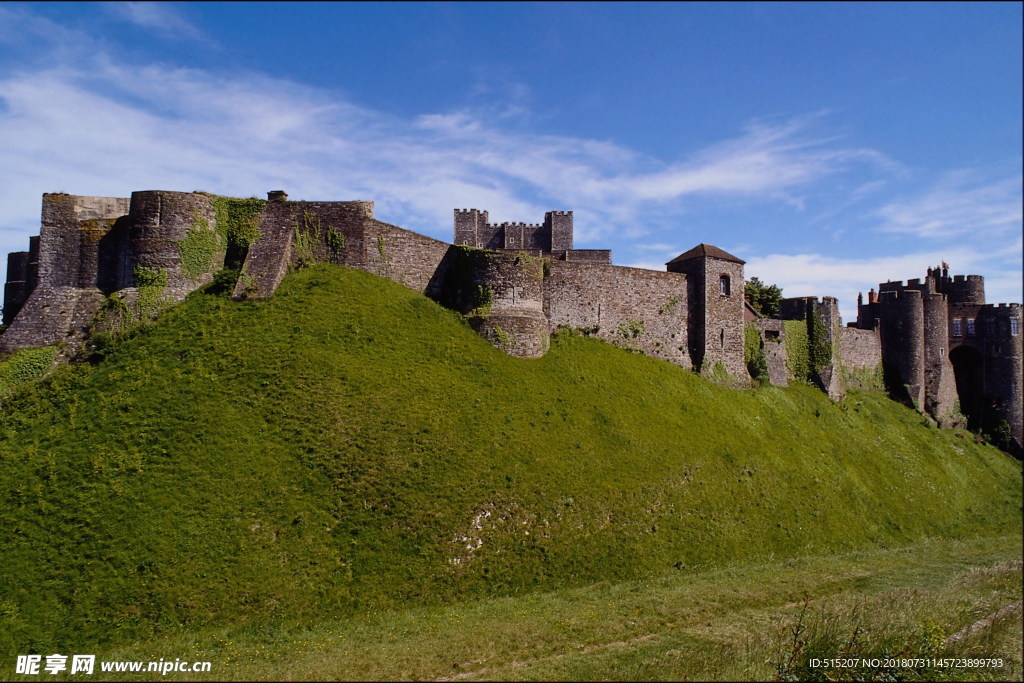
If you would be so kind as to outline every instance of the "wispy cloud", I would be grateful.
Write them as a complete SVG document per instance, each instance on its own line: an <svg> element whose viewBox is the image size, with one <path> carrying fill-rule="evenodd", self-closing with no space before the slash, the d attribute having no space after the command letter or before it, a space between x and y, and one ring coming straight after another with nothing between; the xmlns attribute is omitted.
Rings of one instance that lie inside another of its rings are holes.
<svg viewBox="0 0 1024 683"><path fill-rule="evenodd" d="M85 193L151 184L170 188L252 193L254 188L285 186L301 196L322 198L373 197L383 206L431 232L448 231L452 205L477 205L503 220L532 220L548 208L577 208L582 241L628 225L653 197L663 202L703 193L756 195L768 200L841 170L854 160L880 157L868 152L827 147L823 140L802 140L800 124L756 125L739 137L705 149L690 160L671 166L613 143L565 136L550 136L508 132L464 112L435 113L404 121L354 105L314 89L256 74L223 76L206 71L120 64L100 54L85 65L67 65L21 74L0 81L0 95L6 108L0 120L11 142L7 149L8 192L25 191L24 169L30 169L32 184L57 182L73 192Z"/></svg>
<svg viewBox="0 0 1024 683"><path fill-rule="evenodd" d="M991 302L1020 301L1021 278L1019 264L1008 263L1001 267L991 259L991 254L962 243L958 246L918 252L862 258L840 258L814 253L792 254L774 254L752 257L746 262L745 271L747 277L756 276L765 282L776 284L782 288L785 297L828 295L838 297L844 323L856 319L856 295L878 287L879 283L897 279L923 278L928 268L940 265L944 260L951 265L955 274L985 274L987 300ZM1015 247L1019 255L1020 241L1006 247Z"/></svg>
<svg viewBox="0 0 1024 683"><path fill-rule="evenodd" d="M453 207L489 209L493 220L538 220L547 209L575 209L578 246L619 246L618 258L632 256L655 268L699 241L716 241L726 249L754 239L739 226L729 234L691 233L679 226L698 201L725 208L736 200L792 209L822 193L828 183L848 187L852 196L879 201L877 191L903 170L880 151L845 144L841 138L819 132L821 115L771 122L753 122L734 137L711 144L684 159L655 159L615 142L523 132L473 110L433 112L407 119L355 105L335 93L256 73L230 73L121 62L94 40L26 13L0 8L0 40L39 44L50 57L44 64L24 64L0 77L0 117L5 163L0 166L0 200L6 208L0 222L0 250L24 249L24 235L38 227L39 195L45 191L121 196L135 189L202 190L244 197L280 187L299 199L373 199L381 218L442 239L450 238ZM981 182L965 176L950 176L940 186L905 199L892 199L881 209L858 203L863 217L891 235L963 236L954 226L986 226L991 234L1020 233L1019 172L1016 179ZM845 298L891 277L913 277L943 259L967 270L980 261L980 252L962 249L963 240L953 249L935 248L926 253L883 259L840 259L814 254L756 257L740 249L751 274L784 287L787 294L831 294ZM173 7L146 4L117 10L139 25L163 29L176 26L187 35L190 26ZM777 255L801 238L780 234L768 236ZM1019 255L1005 257L993 277L1020 271Z"/></svg>
<svg viewBox="0 0 1024 683"><path fill-rule="evenodd" d="M178 7L166 2L128 2L106 2L100 3L109 14L143 28L155 31L165 35L195 40L208 40L207 36L198 28L183 16Z"/></svg>
<svg viewBox="0 0 1024 683"><path fill-rule="evenodd" d="M992 179L972 170L958 170L947 174L937 185L918 196L893 201L880 208L876 215L881 221L877 229L883 232L904 234L930 240L968 237L1001 240L1007 236L1019 234L1024 213L1022 209L1022 177L1019 170L1008 177Z"/></svg>
<svg viewBox="0 0 1024 683"><path fill-rule="evenodd" d="M619 179L635 196L646 199L667 200L695 193L756 194L777 196L790 190L847 170L853 165L866 163L885 168L896 165L883 154L875 150L840 147L835 139L808 136L806 119L798 119L779 124L751 123L740 137L713 145L698 153L693 159L671 165L661 171Z"/></svg>

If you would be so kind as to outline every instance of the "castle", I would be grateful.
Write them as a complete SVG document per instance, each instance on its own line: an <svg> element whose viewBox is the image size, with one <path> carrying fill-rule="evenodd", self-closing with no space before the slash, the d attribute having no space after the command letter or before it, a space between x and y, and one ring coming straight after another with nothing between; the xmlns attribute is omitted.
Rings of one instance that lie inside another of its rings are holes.
<svg viewBox="0 0 1024 683"><path fill-rule="evenodd" d="M689 369L749 379L745 347L754 331L770 383L783 385L794 378L786 332L803 330L818 353L811 378L833 397L841 397L847 377L856 372L883 372L890 391L944 424L956 424L965 417L972 428L988 427L1004 419L1011 431L1013 448L1020 452L1022 436L1020 304L985 305L983 278L975 275L950 277L946 267L930 269L925 280L885 283L859 302L857 322L843 327L835 297L783 299L779 319L760 318L744 301L744 261L714 246L702 243L668 262L664 272L612 265L609 250L574 249L572 211L548 211L542 223L490 223L487 211L455 209L453 245L375 219L372 202L294 202L282 191L268 192L268 200L236 200L196 192L135 191L130 199L44 194L40 235L30 238L29 251L9 254L0 352L50 344L74 351L114 297L130 305L154 294L163 302L180 301L226 267L240 270L232 295L236 300L270 298L289 268L312 262L328 262L364 270L398 282L464 314L477 331L507 353L533 359L547 352L550 333L563 325Z"/></svg>

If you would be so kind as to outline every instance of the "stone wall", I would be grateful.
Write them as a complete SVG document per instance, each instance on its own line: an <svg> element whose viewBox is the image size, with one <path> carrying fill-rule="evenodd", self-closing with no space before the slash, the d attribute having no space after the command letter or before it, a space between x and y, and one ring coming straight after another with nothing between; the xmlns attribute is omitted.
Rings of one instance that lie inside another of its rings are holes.
<svg viewBox="0 0 1024 683"><path fill-rule="evenodd" d="M234 298L267 298L273 294L290 267L317 262L328 262L364 269L373 258L371 250L377 247L367 245L365 221L373 218L373 202L363 201L341 202L295 202L275 200L265 204L258 223L259 237L250 246L233 294Z"/></svg>
<svg viewBox="0 0 1024 683"><path fill-rule="evenodd" d="M760 334L762 342L762 346L768 371L768 380L772 386L787 387L790 373L787 362L788 355L786 343L785 327L782 319L758 318L751 323Z"/></svg>
<svg viewBox="0 0 1024 683"><path fill-rule="evenodd" d="M104 299L99 285L107 280L101 268L106 262L103 252L118 219L128 211L129 200L122 198L76 196L59 193L43 195L40 236L30 241L30 249L26 258L25 283L17 294L23 298L16 315L0 339L0 353L27 347L57 344L78 337Z"/></svg>
<svg viewBox="0 0 1024 683"><path fill-rule="evenodd" d="M211 281L212 273L222 267L226 245L217 234L214 207L206 194L162 191L133 192L128 218L128 251L126 257L121 286L135 286L136 269L167 272L166 296L175 301L183 300L188 293Z"/></svg>
<svg viewBox="0 0 1024 683"><path fill-rule="evenodd" d="M876 369L882 360L880 339L876 330L866 330L850 327L841 328L839 343L841 360L844 366L855 369Z"/></svg>
<svg viewBox="0 0 1024 683"><path fill-rule="evenodd" d="M880 293L878 302L883 363L887 387L899 398L911 402L921 408L924 404L924 314L921 290L906 289L902 291L888 291Z"/></svg>
<svg viewBox="0 0 1024 683"><path fill-rule="evenodd" d="M573 250L573 211L551 211L545 213L544 223L538 224L528 224L523 222L489 223L489 212L476 209L454 209L454 244L489 250L538 250L546 254Z"/></svg>
<svg viewBox="0 0 1024 683"><path fill-rule="evenodd" d="M458 275L461 280L464 276L469 287L463 286L463 309L469 316L470 323L477 332L506 352L521 358L536 358L544 355L549 347L549 325L544 310L544 261L538 250L531 255L525 251L516 252L471 250L463 253L461 266L468 270Z"/></svg>
<svg viewBox="0 0 1024 683"><path fill-rule="evenodd" d="M1021 384L1024 377L1024 310L1020 304L990 304L983 307L979 316L979 326L984 343L985 365L984 389L989 405L996 413L992 422L1003 418L1009 423L1018 455L1024 450L1024 402L1022 398Z"/></svg>
<svg viewBox="0 0 1024 683"><path fill-rule="evenodd" d="M550 264L550 275L545 281L545 310L553 328L562 325L581 329L622 347L637 350L687 368L691 367L687 347L687 280L685 275L601 264L552 260Z"/></svg>
<svg viewBox="0 0 1024 683"><path fill-rule="evenodd" d="M306 202L268 201L260 217L258 227L260 236L250 247L234 292L234 298L266 298L272 295L289 268L315 262L333 263L363 270L392 280L417 291L425 293L440 286L438 280L447 266L446 258L452 245L376 220L373 216L373 202L364 201L342 202Z"/></svg>
<svg viewBox="0 0 1024 683"><path fill-rule="evenodd" d="M922 296L924 335L923 349L924 353L923 365L924 371L924 411L944 424L949 422L955 410L958 397L953 367L950 360L948 339L949 323L948 314L949 308L946 294L924 292Z"/></svg>
<svg viewBox="0 0 1024 683"><path fill-rule="evenodd" d="M374 219L364 221L364 252L362 265L348 264L385 277L409 288L436 298L440 296L439 289L442 285L450 262L453 245Z"/></svg>

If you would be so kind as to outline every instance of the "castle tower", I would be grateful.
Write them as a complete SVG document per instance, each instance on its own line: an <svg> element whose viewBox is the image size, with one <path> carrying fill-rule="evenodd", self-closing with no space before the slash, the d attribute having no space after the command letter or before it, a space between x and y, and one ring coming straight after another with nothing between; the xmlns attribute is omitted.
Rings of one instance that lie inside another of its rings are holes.
<svg viewBox="0 0 1024 683"><path fill-rule="evenodd" d="M137 268L167 272L167 292L176 300L182 299L199 285L210 281L211 275L223 262L226 245L221 242L216 230L214 208L205 194L162 191L140 191L132 193L129 217L130 224L129 244L132 272ZM129 287L134 285L134 275L130 275Z"/></svg>
<svg viewBox="0 0 1024 683"><path fill-rule="evenodd" d="M744 338L743 315L744 289L743 269L744 261L712 245L700 244L665 264L668 271L687 275L689 313L687 334L689 341L688 346L693 367L709 371L719 362L733 377L744 378L748 375L744 362Z"/></svg>
<svg viewBox="0 0 1024 683"><path fill-rule="evenodd" d="M24 267L24 285L19 287L16 280L11 292L12 302L21 297L21 303L0 341L0 352L58 343L87 325L102 302L101 286L106 282L104 269L112 235L128 208L128 200L123 198L76 196L59 193L43 194L40 236L32 239ZM17 275L21 275L21 263L16 263Z"/></svg>
<svg viewBox="0 0 1024 683"><path fill-rule="evenodd" d="M12 322L28 295L27 288L28 266L29 252L12 252L8 255L7 278L4 291L3 318L3 324L8 325Z"/></svg>
<svg viewBox="0 0 1024 683"><path fill-rule="evenodd" d="M551 211L545 213L544 226L550 238L547 250L553 253L573 250L573 211Z"/></svg>
<svg viewBox="0 0 1024 683"><path fill-rule="evenodd" d="M933 416L941 423L945 423L953 410L957 399L957 393L953 367L949 358L949 345L948 341L949 323L947 296L943 294L923 292L922 296L923 312L923 360L924 400L923 405L925 412Z"/></svg>
<svg viewBox="0 0 1024 683"><path fill-rule="evenodd" d="M458 245L464 245L479 248L484 248L490 240L485 237L484 233L489 221L489 215L487 211L480 211L476 209L454 209L455 236L454 243Z"/></svg>
<svg viewBox="0 0 1024 683"><path fill-rule="evenodd" d="M942 291L947 294L950 305L965 305L980 306L985 304L984 278L979 275L956 275L951 279L947 274L942 280Z"/></svg>
<svg viewBox="0 0 1024 683"><path fill-rule="evenodd" d="M543 258L521 252L492 252L475 250L460 253L459 258L463 261L455 266L457 270L468 274L468 286L460 294L459 308L468 315L471 326L479 333L505 352L523 358L537 358L545 354L549 346L549 324L543 308L544 294Z"/></svg>
<svg viewBox="0 0 1024 683"><path fill-rule="evenodd" d="M901 286L887 291L883 287L878 300L883 366L887 383L892 391L898 396L923 408L925 401L924 340L925 317L921 291L917 289L905 289Z"/></svg>
<svg viewBox="0 0 1024 683"><path fill-rule="evenodd" d="M987 304L981 308L978 318L979 340L983 349L983 388L981 428L988 433L997 436L1001 421L1006 420L1014 443L1011 450L1019 455L1024 453L1024 402L1022 398L1022 382L1024 378L1024 318L1021 304L1012 303L999 305Z"/></svg>

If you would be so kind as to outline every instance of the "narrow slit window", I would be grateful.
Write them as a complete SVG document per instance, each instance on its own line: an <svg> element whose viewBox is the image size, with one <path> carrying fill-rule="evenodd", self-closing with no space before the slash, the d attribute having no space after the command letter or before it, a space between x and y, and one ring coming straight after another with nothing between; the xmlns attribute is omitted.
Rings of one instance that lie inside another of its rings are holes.
<svg viewBox="0 0 1024 683"><path fill-rule="evenodd" d="M721 295L726 296L730 296L731 292L730 278L726 275L720 275L720 291Z"/></svg>

